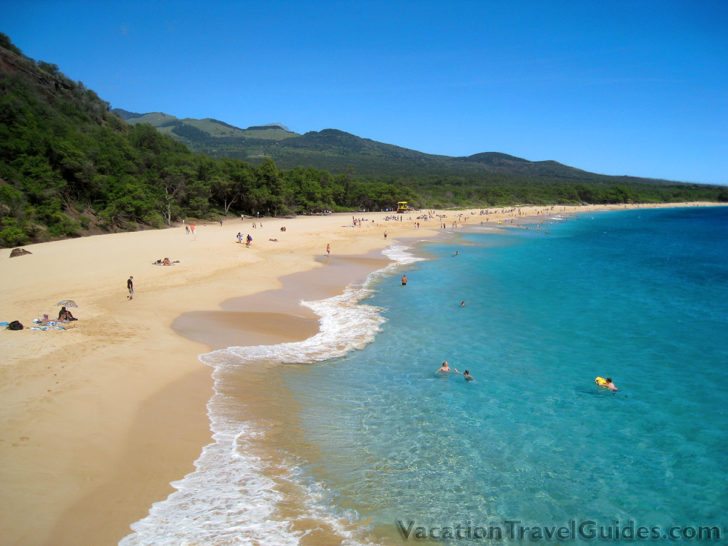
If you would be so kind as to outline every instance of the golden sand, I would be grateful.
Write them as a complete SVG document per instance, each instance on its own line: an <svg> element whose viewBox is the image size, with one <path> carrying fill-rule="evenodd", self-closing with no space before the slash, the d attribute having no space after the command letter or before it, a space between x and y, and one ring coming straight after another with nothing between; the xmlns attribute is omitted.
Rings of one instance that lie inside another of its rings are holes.
<svg viewBox="0 0 728 546"><path fill-rule="evenodd" d="M385 263L373 253L399 238L428 238L443 232L437 220L421 221L421 229L415 227L417 213L407 214L404 222L385 222L386 213L355 213L366 220L359 228L351 225L352 214L265 220L253 230L251 220L229 219L224 223L197 224L194 236L180 226L163 230L113 234L25 246L32 254L9 259L9 248L0 255L0 321L20 320L27 328L21 331L0 331L0 484L0 537L4 544L112 544L129 533L129 525L146 515L152 503L164 499L173 490L169 483L194 470L193 463L210 437L205 405L212 394L210 372L196 357L214 347L304 339L316 332L317 319L297 301L325 297ZM32 331L32 319L57 314L56 301L74 299L79 308L70 310L80 319L63 330ZM580 212L616 207L529 207L487 216L490 226L528 215ZM484 221L485 217L465 211L444 211L447 232ZM279 290L283 276L310 270L320 270L294 291ZM250 249L235 240L239 231L255 238ZM135 299L127 299L126 279L134 275ZM170 267L152 265L153 260L166 257L180 262ZM331 244L332 257L326 258L326 245Z"/></svg>

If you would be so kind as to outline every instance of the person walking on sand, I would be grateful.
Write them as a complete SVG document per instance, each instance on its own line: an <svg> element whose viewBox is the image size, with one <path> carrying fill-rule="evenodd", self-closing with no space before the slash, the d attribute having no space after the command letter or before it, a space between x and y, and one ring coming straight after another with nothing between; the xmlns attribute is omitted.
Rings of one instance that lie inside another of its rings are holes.
<svg viewBox="0 0 728 546"><path fill-rule="evenodd" d="M129 294L128 299L132 301L134 293L133 276L130 275L130 276L127 281L127 287Z"/></svg>
<svg viewBox="0 0 728 546"><path fill-rule="evenodd" d="M330 256L331 250L330 244L327 244L326 249L327 255Z"/></svg>

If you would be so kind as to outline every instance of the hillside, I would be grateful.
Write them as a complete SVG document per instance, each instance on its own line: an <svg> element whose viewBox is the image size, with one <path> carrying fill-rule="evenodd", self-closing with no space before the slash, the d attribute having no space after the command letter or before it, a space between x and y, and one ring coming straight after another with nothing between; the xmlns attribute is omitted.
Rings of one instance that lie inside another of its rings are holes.
<svg viewBox="0 0 728 546"><path fill-rule="evenodd" d="M216 218L229 214L252 214L271 215L390 207L399 200L424 203L407 184L365 181L310 168L279 169L269 158L256 165L236 159L217 159L192 152L183 144L146 123L129 124L109 110L109 104L81 83L70 80L53 64L28 58L0 33L0 246L4 247L110 231L160 228L185 218ZM170 132L237 134L242 130L212 119L179 124L169 116L158 114L145 117L168 127ZM280 126L263 126L243 130L261 140L278 138L291 132ZM131 119L145 116L126 112Z"/></svg>
<svg viewBox="0 0 728 546"><path fill-rule="evenodd" d="M362 138L333 128L299 135L279 124L239 128L215 119L179 119L162 113L144 114L109 109L109 104L82 83L70 80L54 64L25 57L5 35L0 34L0 247L111 231L159 228L184 218L216 218L228 214L277 215L390 208L403 199L415 207L438 208L524 204L707 201L728 201L728 188L592 174L551 161L537 162L497 153L485 153L463 158L432 155ZM192 152L188 147L206 150L206 154Z"/></svg>
<svg viewBox="0 0 728 546"><path fill-rule="evenodd" d="M242 129L218 120L210 118L199 119L189 118L179 119L173 116L159 112L142 114L130 112L120 108L116 108L111 111L132 125L143 123L148 123L164 134L169 134L177 139L193 148L207 139L244 139L281 140L298 135L279 124L272 124L261 126L253 126L246 129Z"/></svg>
<svg viewBox="0 0 728 546"><path fill-rule="evenodd" d="M414 181L446 177L484 178L491 176L526 178L536 181L540 179L608 183L624 183L625 178L596 174L553 161L532 161L496 152L486 152L464 157L456 157L429 154L364 138L336 129L308 132L302 135L289 131L279 125L260 126L243 129L210 118L199 120L189 118L181 119L162 113L134 114L121 109L112 110L131 124L148 123L186 145L191 149L215 157L224 157L241 159L255 163L271 157L280 168L303 166L326 170L335 173L353 172L356 176L373 177L389 176L406 177ZM643 183L664 183L669 181L627 177L626 180Z"/></svg>

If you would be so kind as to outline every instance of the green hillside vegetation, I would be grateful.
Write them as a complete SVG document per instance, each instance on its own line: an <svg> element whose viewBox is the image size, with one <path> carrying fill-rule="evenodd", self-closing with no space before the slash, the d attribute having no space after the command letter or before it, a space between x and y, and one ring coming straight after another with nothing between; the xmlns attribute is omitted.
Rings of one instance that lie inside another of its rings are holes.
<svg viewBox="0 0 728 546"><path fill-rule="evenodd" d="M270 158L281 168L300 166L322 169L337 175L346 173L361 181L379 181L410 188L418 197L418 201L432 207L508 205L522 203L572 203L671 202L707 199L725 201L728 196L724 187L624 176L611 176L592 173L553 161L532 161L496 152L487 152L465 157L456 157L428 154L363 138L335 129L299 134L283 130L274 131L275 138L254 132L252 127L235 136L217 137L211 132L186 131L179 127L169 134L194 150L211 156L241 159L256 164Z"/></svg>
<svg viewBox="0 0 728 546"><path fill-rule="evenodd" d="M186 217L218 219L221 214L288 214L389 206L398 200L415 198L411 190L384 183L355 181L348 175L334 176L327 172L310 168L279 169L270 159L255 165L235 159L215 159L189 151L187 147L147 124L130 125L109 111L109 105L81 83L69 80L53 65L26 58L4 37L0 49L0 245L7 246L108 231L133 230L148 227L159 228Z"/></svg>
<svg viewBox="0 0 728 546"><path fill-rule="evenodd" d="M428 155L331 130L297 135L278 125L240 129L216 120L181 120L165 114L135 114L121 110L121 119L95 92L63 75L56 65L28 58L0 33L0 246L9 246L103 232L163 227L183 218L216 219L225 214L284 215L392 207L400 199L417 207L487 206L520 203L561 203L694 200L728 200L727 188L602 177L550 162L543 165L500 154L481 154L470 159ZM245 159L234 154L241 139L249 144ZM189 150L193 143L210 145L209 155Z"/></svg>
<svg viewBox="0 0 728 546"><path fill-rule="evenodd" d="M298 135L277 124L250 127L242 129L219 120L209 118L199 119L189 118L179 119L173 116L159 112L143 114L134 113L117 108L111 111L132 125L147 123L153 126L163 133L173 135L178 140L188 145L193 149L197 149L197 144L205 140L227 139L242 140L258 139L275 141L289 138ZM199 131L187 131L191 127Z"/></svg>
<svg viewBox="0 0 728 546"><path fill-rule="evenodd" d="M217 120L198 120L173 118L176 129L171 132L170 116L163 114L131 114L116 108L117 113L130 123L146 122L182 141L191 149L211 156L243 159L256 163L266 158L272 158L279 167L311 166L337 174L352 172L358 177L375 178L383 176L403 177L409 183L439 183L445 178L470 183L487 183L506 176L514 183L566 182L574 181L605 186L620 184L637 185L675 185L672 181L623 176L619 177L592 173L553 161L532 161L496 152L481 153L465 157L456 157L428 154L363 138L335 129L326 129L301 135L277 126L251 127L226 134L213 125L225 123ZM203 131L185 131L181 126L193 126ZM202 122L215 122L203 128Z"/></svg>

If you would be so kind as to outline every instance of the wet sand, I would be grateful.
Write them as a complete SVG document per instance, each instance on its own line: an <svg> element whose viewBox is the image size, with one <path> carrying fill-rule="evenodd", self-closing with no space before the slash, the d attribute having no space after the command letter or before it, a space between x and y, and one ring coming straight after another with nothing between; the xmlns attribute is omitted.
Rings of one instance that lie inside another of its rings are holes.
<svg viewBox="0 0 728 546"><path fill-rule="evenodd" d="M0 536L6 544L76 544L80 540L97 544L115 543L129 532L129 525L146 515L152 503L164 499L173 490L170 484L194 469L193 462L211 439L205 406L212 393L210 371L197 357L213 348L264 339L273 342L306 338L315 330L316 318L296 302L333 295L385 262L370 253L402 237L425 238L460 229L467 217L471 225L484 219L475 212L438 211L447 216L445 231L433 220L416 229L414 214L403 222L385 222L386 213L355 214L368 218L359 228L351 226L351 214L289 219L264 219L264 227L253 230L249 222L199 223L194 236L186 235L183 226L164 230L114 234L29 245L30 256L0 259L0 320L19 320L29 327L34 317L57 313L56 301L72 298L80 305L73 313L80 319L65 330L3 332L0 336L0 398L0 482ZM548 207L532 207L527 210L495 211L487 218L490 225L517 215L552 214ZM275 398L251 386L249 395L262 411L277 412ZM279 278L308 270L312 275L296 288ZM255 242L250 249L235 242L235 234L241 230L252 233ZM134 301L128 301L125 283L131 273L137 286ZM159 256L181 261L171 268L151 265ZM570 212L627 208L619 207L568 207ZM282 410L280 422L295 425L295 416ZM325 257L326 243L331 243L332 257ZM285 442L303 442L294 433ZM185 339L171 326L185 328ZM340 260L341 255L361 257ZM275 433L268 444L276 446Z"/></svg>

